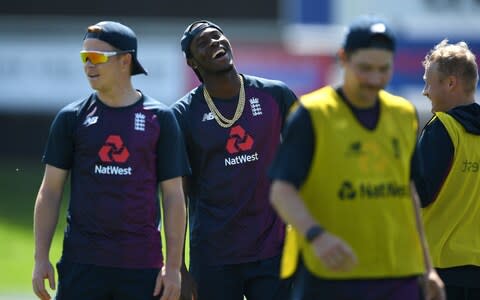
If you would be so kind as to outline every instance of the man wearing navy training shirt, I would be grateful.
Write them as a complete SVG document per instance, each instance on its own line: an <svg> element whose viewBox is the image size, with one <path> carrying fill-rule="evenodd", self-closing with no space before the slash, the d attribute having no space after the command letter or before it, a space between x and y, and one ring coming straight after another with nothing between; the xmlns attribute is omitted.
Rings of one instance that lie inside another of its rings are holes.
<svg viewBox="0 0 480 300"><path fill-rule="evenodd" d="M84 38L81 56L88 81L95 92L86 98L66 106L57 115L52 124L43 160L46 165L44 176L36 201L34 216L35 246L35 262L32 281L34 291L40 299L51 299L45 287L45 278L49 281L50 288L55 288L54 271L49 259L50 246L57 221L62 193L67 177L71 176L71 191L62 257L57 266L59 282L56 300L86 299L113 300L142 299L178 300L180 293L181 279L180 270L185 228L185 209L181 178L190 173L184 145L175 117L170 109L132 86L131 76L146 72L137 60L137 42L134 32L129 28L117 22L106 21L90 26ZM159 185L162 195L166 241L166 262L162 256L162 246L159 229L160 216L158 199Z"/></svg>
<svg viewBox="0 0 480 300"><path fill-rule="evenodd" d="M188 178L188 188L190 219L190 271L198 285L198 300L244 299L255 300L282 299L273 295L280 289L279 272L279 263L284 237L284 224L269 204L268 197L270 184L267 175L267 169L272 160L280 140L280 134L287 112L296 99L294 93L281 82L237 73L234 65L231 45L220 27L208 21L197 21L188 26L182 37L181 45L188 64L203 83L188 93L174 105L174 111L186 140L187 150L192 168L192 176Z"/></svg>

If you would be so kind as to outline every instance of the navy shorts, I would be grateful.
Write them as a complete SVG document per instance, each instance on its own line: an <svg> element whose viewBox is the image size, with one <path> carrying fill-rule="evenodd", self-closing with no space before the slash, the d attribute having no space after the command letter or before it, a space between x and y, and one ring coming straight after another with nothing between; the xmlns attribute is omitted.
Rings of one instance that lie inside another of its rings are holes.
<svg viewBox="0 0 480 300"><path fill-rule="evenodd" d="M327 280L319 278L310 273L303 265L300 265L294 280L291 300L310 300L315 299L336 300L340 299L345 300L418 300L423 299L422 293L419 282L419 278L415 276L403 278L385 279L351 280Z"/></svg>
<svg viewBox="0 0 480 300"><path fill-rule="evenodd" d="M159 299L159 297L153 297L154 288L159 269L130 269L107 267L74 263L63 260L57 264L58 279L59 278L56 300L129 300L133 299L144 300L148 300Z"/></svg>
<svg viewBox="0 0 480 300"><path fill-rule="evenodd" d="M459 287L446 285L445 287L447 299L450 300L476 300L480 299L480 288Z"/></svg>
<svg viewBox="0 0 480 300"><path fill-rule="evenodd" d="M290 281L284 281L279 279L279 274L280 256L259 261L237 264L214 266L203 264L201 259L195 259L191 258L190 265L190 272L196 281L198 288L198 300L243 300L245 295L248 300L286 300L290 292Z"/></svg>

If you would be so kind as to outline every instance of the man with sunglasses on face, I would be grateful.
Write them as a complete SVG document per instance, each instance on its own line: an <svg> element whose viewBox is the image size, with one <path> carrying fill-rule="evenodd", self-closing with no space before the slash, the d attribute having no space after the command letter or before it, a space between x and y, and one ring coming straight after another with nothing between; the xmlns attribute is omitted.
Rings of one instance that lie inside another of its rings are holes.
<svg viewBox="0 0 480 300"><path fill-rule="evenodd" d="M55 288L54 271L49 259L49 251L58 218L63 189L69 174L71 192L61 260L57 265L59 282L56 300L89 299L121 300L140 299L178 300L180 293L181 279L180 270L185 228L185 208L181 177L190 173L183 140L173 112L167 107L132 87L131 76L146 72L139 62L137 56L137 38L131 29L117 22L105 21L89 27L83 41L81 56L88 81L95 92L84 99L67 105L57 115L52 124L43 160L46 165L44 176L37 196L34 215L35 259L32 284L35 294L41 299L51 299L45 287L46 278L51 289ZM164 264L159 227L160 218L158 196L161 189L166 241L167 256Z"/></svg>
<svg viewBox="0 0 480 300"><path fill-rule="evenodd" d="M192 176L187 178L190 220L190 271L198 285L198 300L242 300L245 295L248 300L261 300L280 299L287 292L278 292L282 285L279 279L279 264L284 236L284 225L269 203L268 196L270 183L267 177L267 169L280 142L280 134L287 112L296 99L294 93L282 82L237 73L234 63L232 46L220 27L208 21L197 21L186 28L181 40L181 46L187 62L202 83L179 100L173 107L186 141L188 154L192 168Z"/></svg>

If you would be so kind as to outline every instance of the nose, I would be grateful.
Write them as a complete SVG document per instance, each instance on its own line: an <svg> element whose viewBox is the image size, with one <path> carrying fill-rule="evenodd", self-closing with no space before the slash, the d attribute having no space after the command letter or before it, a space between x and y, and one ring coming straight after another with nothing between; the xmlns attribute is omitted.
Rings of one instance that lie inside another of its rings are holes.
<svg viewBox="0 0 480 300"><path fill-rule="evenodd" d="M87 69L94 68L96 65L92 63L88 58L84 64L84 68Z"/></svg>
<svg viewBox="0 0 480 300"><path fill-rule="evenodd" d="M384 74L383 74L380 72L372 72L368 77L368 82L370 86L373 86L378 87L383 86L384 78Z"/></svg>
<svg viewBox="0 0 480 300"><path fill-rule="evenodd" d="M422 95L428 97L428 95L429 95L427 86L425 86L422 91Z"/></svg>
<svg viewBox="0 0 480 300"><path fill-rule="evenodd" d="M220 43L219 39L212 39L211 44L211 46L218 46Z"/></svg>

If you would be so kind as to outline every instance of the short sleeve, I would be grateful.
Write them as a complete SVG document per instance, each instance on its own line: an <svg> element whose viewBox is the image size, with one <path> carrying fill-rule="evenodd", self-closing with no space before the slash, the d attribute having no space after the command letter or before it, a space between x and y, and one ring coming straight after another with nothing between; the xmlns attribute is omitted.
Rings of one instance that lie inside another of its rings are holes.
<svg viewBox="0 0 480 300"><path fill-rule="evenodd" d="M269 170L269 177L273 180L284 180L293 184L298 188L303 184L309 172L314 150L314 134L310 114L303 106L299 106L288 118L284 132L283 141L278 149L274 160Z"/></svg>
<svg viewBox="0 0 480 300"><path fill-rule="evenodd" d="M51 125L44 154L42 160L45 164L49 164L58 168L67 170L71 168L73 163L74 147L74 128L76 120L74 111L63 109L56 116Z"/></svg>
<svg viewBox="0 0 480 300"><path fill-rule="evenodd" d="M184 141L179 125L172 110L171 109L167 109L161 112L161 116L159 116L160 128L160 134L157 146L158 163L157 168L158 180L161 181L181 176L188 176L191 172Z"/></svg>

